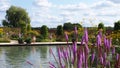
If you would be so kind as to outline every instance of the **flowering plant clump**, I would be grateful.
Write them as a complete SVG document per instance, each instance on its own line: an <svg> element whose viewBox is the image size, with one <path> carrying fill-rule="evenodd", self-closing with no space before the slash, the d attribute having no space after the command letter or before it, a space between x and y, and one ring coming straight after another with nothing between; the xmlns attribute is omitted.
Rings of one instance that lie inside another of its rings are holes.
<svg viewBox="0 0 120 68"><path fill-rule="evenodd" d="M54 64L51 62L49 62L50 68L93 68L91 67L100 68L120 68L120 54L116 53L115 50L115 46L112 45L112 39L110 38L108 38L104 35L103 35L101 31L99 31L96 37L96 43L92 45L88 45L89 40L88 37L88 32L86 28L84 30L84 34L82 38L81 43L80 45L76 44L79 42L77 40L73 41L72 45L69 45L68 43L68 39L69 39L67 34L65 34L66 39L67 43L67 46L66 47L64 46L65 47L61 46L59 47L58 45L57 50L57 54L58 54L56 57L52 50L52 48L50 48L50 52L53 56L55 60L56 64ZM74 31L76 36L78 35L77 32L78 32L75 26L75 31Z"/></svg>

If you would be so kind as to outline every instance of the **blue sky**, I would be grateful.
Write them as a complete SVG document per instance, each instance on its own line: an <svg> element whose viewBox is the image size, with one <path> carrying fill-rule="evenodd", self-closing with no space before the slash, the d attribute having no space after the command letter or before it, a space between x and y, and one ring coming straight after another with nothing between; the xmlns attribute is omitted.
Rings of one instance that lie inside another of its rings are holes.
<svg viewBox="0 0 120 68"><path fill-rule="evenodd" d="M58 25L62 25L66 22L78 23L82 22L81 24L86 27L93 26L97 26L99 22L103 22L105 25L106 26L114 26L114 22L120 20L120 0L0 0L0 24L5 17L5 11L12 5L21 7L25 9L28 13L31 19L31 23L32 27L41 27L43 25L47 25L47 26L52 28L53 27L57 27Z"/></svg>

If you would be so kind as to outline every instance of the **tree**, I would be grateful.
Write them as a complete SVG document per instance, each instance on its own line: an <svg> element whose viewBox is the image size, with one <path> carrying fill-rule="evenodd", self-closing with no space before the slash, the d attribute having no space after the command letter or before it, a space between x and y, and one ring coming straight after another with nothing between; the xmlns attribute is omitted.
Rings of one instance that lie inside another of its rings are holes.
<svg viewBox="0 0 120 68"><path fill-rule="evenodd" d="M22 28L21 29L21 30L25 28L25 29L29 26L26 25L30 24L30 19L28 15L28 14L25 9L19 7L13 6L11 6L6 12L5 20L2 21L3 26L12 27ZM25 31L26 30L24 30L24 31Z"/></svg>
<svg viewBox="0 0 120 68"><path fill-rule="evenodd" d="M44 37L45 40L48 36L48 27L45 25L43 25L40 30L41 31L41 35Z"/></svg>
<svg viewBox="0 0 120 68"><path fill-rule="evenodd" d="M102 22L98 24L98 30L101 29L105 30L104 29L104 24Z"/></svg>
<svg viewBox="0 0 120 68"><path fill-rule="evenodd" d="M81 28L83 26L78 23L73 23L73 24L70 22L67 23L64 23L63 28L65 30L69 31L73 30L76 25L78 27L76 28Z"/></svg>
<svg viewBox="0 0 120 68"><path fill-rule="evenodd" d="M57 36L62 36L63 34L63 29L62 25L58 25L60 26L57 26L57 33L56 31Z"/></svg>
<svg viewBox="0 0 120 68"><path fill-rule="evenodd" d="M78 23L74 23L73 26L75 27L76 26L78 28L82 28L82 25Z"/></svg>
<svg viewBox="0 0 120 68"><path fill-rule="evenodd" d="M63 28L65 30L70 31L68 30L73 30L74 26L73 28L73 24L70 23L72 22L67 22L69 23L64 23Z"/></svg>
<svg viewBox="0 0 120 68"><path fill-rule="evenodd" d="M120 20L114 23L114 30L116 31L120 30Z"/></svg>

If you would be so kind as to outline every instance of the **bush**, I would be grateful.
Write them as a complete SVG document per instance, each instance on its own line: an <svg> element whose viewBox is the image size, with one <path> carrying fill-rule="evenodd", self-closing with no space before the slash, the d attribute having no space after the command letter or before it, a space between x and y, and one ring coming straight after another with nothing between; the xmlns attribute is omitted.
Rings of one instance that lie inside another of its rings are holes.
<svg viewBox="0 0 120 68"><path fill-rule="evenodd" d="M10 38L10 39L15 40L16 40L20 37L16 34L12 34Z"/></svg>
<svg viewBox="0 0 120 68"><path fill-rule="evenodd" d="M30 44L32 40L30 37L28 38L26 38L25 41L27 44Z"/></svg>
<svg viewBox="0 0 120 68"><path fill-rule="evenodd" d="M4 38L0 38L0 43L9 43L10 41L10 39Z"/></svg>
<svg viewBox="0 0 120 68"><path fill-rule="evenodd" d="M18 42L19 44L23 44L24 43L23 38L18 38Z"/></svg>

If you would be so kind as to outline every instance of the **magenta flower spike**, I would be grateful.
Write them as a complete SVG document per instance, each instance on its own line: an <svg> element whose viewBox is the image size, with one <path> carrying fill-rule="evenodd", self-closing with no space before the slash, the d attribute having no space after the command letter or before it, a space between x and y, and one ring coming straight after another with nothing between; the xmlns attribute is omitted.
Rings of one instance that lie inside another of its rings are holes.
<svg viewBox="0 0 120 68"><path fill-rule="evenodd" d="M74 42L72 47L73 55L73 59L72 60L74 65L75 59L76 61L77 49L77 44L78 43Z"/></svg>
<svg viewBox="0 0 120 68"><path fill-rule="evenodd" d="M115 46L113 46L112 49L112 54L115 54Z"/></svg>
<svg viewBox="0 0 120 68"><path fill-rule="evenodd" d="M108 61L108 65L110 68L110 61Z"/></svg>
<svg viewBox="0 0 120 68"><path fill-rule="evenodd" d="M85 54L83 50L82 52L82 60L84 64L85 62Z"/></svg>
<svg viewBox="0 0 120 68"><path fill-rule="evenodd" d="M97 41L97 46L101 46L102 42L101 44L101 38L99 34L97 35L97 39L96 43Z"/></svg>
<svg viewBox="0 0 120 68"><path fill-rule="evenodd" d="M58 57L60 65L61 68L62 66L62 54L59 47L57 48L58 52L57 50L58 54Z"/></svg>
<svg viewBox="0 0 120 68"><path fill-rule="evenodd" d="M108 39L107 38L106 43L107 49L110 50L110 40Z"/></svg>
<svg viewBox="0 0 120 68"><path fill-rule="evenodd" d="M119 56L118 52L116 55L116 60L118 60Z"/></svg>
<svg viewBox="0 0 120 68"><path fill-rule="evenodd" d="M91 63L93 63L95 58L95 53L93 52L91 56Z"/></svg>
<svg viewBox="0 0 120 68"><path fill-rule="evenodd" d="M66 61L67 59L67 54L65 50L63 50L63 55L65 59Z"/></svg>
<svg viewBox="0 0 120 68"><path fill-rule="evenodd" d="M73 54L76 54L77 50L77 43L76 42L74 43L72 49L73 47Z"/></svg>
<svg viewBox="0 0 120 68"><path fill-rule="evenodd" d="M82 46L84 43L84 36L82 36L81 43Z"/></svg>
<svg viewBox="0 0 120 68"><path fill-rule="evenodd" d="M52 68L56 68L55 65L50 62L49 61L50 66L48 67Z"/></svg>
<svg viewBox="0 0 120 68"><path fill-rule="evenodd" d="M85 42L88 44L88 32L86 27L84 33Z"/></svg>
<svg viewBox="0 0 120 68"><path fill-rule="evenodd" d="M103 57L101 55L100 60L101 64L103 64Z"/></svg>
<svg viewBox="0 0 120 68"><path fill-rule="evenodd" d="M107 56L107 54L108 53L104 52L103 57L104 60L106 60Z"/></svg>
<svg viewBox="0 0 120 68"><path fill-rule="evenodd" d="M85 51L88 56L89 51L90 53L89 49L88 44L85 44Z"/></svg>
<svg viewBox="0 0 120 68"><path fill-rule="evenodd" d="M104 45L106 48L106 36L104 36Z"/></svg>
<svg viewBox="0 0 120 68"><path fill-rule="evenodd" d="M83 68L82 65L82 54L80 53L78 57L78 59L77 68Z"/></svg>
<svg viewBox="0 0 120 68"><path fill-rule="evenodd" d="M98 34L100 37L101 39L102 37L102 31L99 31Z"/></svg>

